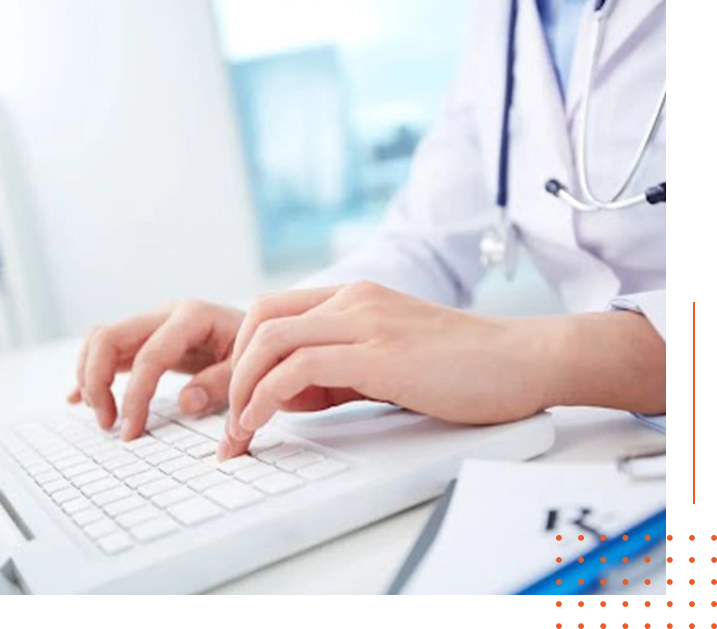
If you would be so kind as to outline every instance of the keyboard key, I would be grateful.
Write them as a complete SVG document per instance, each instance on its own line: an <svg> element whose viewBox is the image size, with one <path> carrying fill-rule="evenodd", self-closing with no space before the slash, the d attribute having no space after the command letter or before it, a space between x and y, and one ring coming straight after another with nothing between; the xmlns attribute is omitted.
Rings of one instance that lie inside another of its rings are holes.
<svg viewBox="0 0 717 629"><path fill-rule="evenodd" d="M94 463L90 461L86 461L86 462L73 466L62 471L63 476L69 479L74 479L75 477L79 477L89 472L98 471L102 470Z"/></svg>
<svg viewBox="0 0 717 629"><path fill-rule="evenodd" d="M115 518L118 524L126 528L131 528L143 522L159 517L162 513L153 506L149 504L147 504L140 508L120 514Z"/></svg>
<svg viewBox="0 0 717 629"><path fill-rule="evenodd" d="M34 478L53 469L47 462L41 462L37 464L26 468L26 471L30 476Z"/></svg>
<svg viewBox="0 0 717 629"><path fill-rule="evenodd" d="M161 479L166 476L157 470L151 468L148 471L129 477L125 479L126 484L131 488L135 489L145 484Z"/></svg>
<svg viewBox="0 0 717 629"><path fill-rule="evenodd" d="M192 432L183 427L173 423L171 423L151 431L152 436L165 442L165 443L172 444L177 441L193 434Z"/></svg>
<svg viewBox="0 0 717 629"><path fill-rule="evenodd" d="M180 469L173 473L172 477L178 481L183 483L199 476L201 476L215 470L214 466L207 462L198 462L191 466Z"/></svg>
<svg viewBox="0 0 717 629"><path fill-rule="evenodd" d="M265 463L257 462L254 465L245 467L235 472L234 476L241 481L249 483L263 476L276 472L276 468Z"/></svg>
<svg viewBox="0 0 717 629"><path fill-rule="evenodd" d="M134 455L140 458L145 459L172 449L171 447L160 441L154 441L154 442L132 451Z"/></svg>
<svg viewBox="0 0 717 629"><path fill-rule="evenodd" d="M130 529L132 535L141 542L148 542L163 537L176 531L179 527L172 519L166 516L163 516L138 525Z"/></svg>
<svg viewBox="0 0 717 629"><path fill-rule="evenodd" d="M50 470L35 477L35 482L41 486L44 486L48 483L62 478L60 474L54 470Z"/></svg>
<svg viewBox="0 0 717 629"><path fill-rule="evenodd" d="M82 493L90 497L118 486L118 481L113 477L109 476L105 478L95 481L83 486L81 489Z"/></svg>
<svg viewBox="0 0 717 629"><path fill-rule="evenodd" d="M183 485L179 485L175 488L158 494L152 497L152 502L157 506L161 508L165 508L171 505L193 497L195 493Z"/></svg>
<svg viewBox="0 0 717 629"><path fill-rule="evenodd" d="M217 450L217 445L215 442L206 440L206 442L192 447L186 450L186 454L192 457L198 458L202 458L214 455Z"/></svg>
<svg viewBox="0 0 717 629"><path fill-rule="evenodd" d="M108 503L103 507L105 512L108 515L113 518L124 513L137 509L146 505L147 501L136 495L130 495L128 497Z"/></svg>
<svg viewBox="0 0 717 629"><path fill-rule="evenodd" d="M179 423L194 432L209 438L214 441L218 441L225 435L226 416L214 414L200 418L180 418Z"/></svg>
<svg viewBox="0 0 717 629"><path fill-rule="evenodd" d="M117 485L115 487L102 492L97 493L90 498L97 506L103 507L113 502L130 496L132 493L125 485Z"/></svg>
<svg viewBox="0 0 717 629"><path fill-rule="evenodd" d="M83 530L90 538L95 539L112 534L118 531L117 526L110 520L104 517L103 519L95 521L83 527Z"/></svg>
<svg viewBox="0 0 717 629"><path fill-rule="evenodd" d="M278 438L269 434L259 432L254 435L249 448L249 452L254 456L259 453L276 447L282 445L283 442Z"/></svg>
<svg viewBox="0 0 717 629"><path fill-rule="evenodd" d="M84 497L79 497L63 503L61 506L63 510L69 515L71 515L75 513L86 509L92 506L90 502Z"/></svg>
<svg viewBox="0 0 717 629"><path fill-rule="evenodd" d="M108 448L97 454L93 458L96 462L104 466L107 462L126 454L128 454L121 446L116 445L112 448Z"/></svg>
<svg viewBox="0 0 717 629"><path fill-rule="evenodd" d="M254 489L237 481L232 481L209 489L204 495L221 506L229 510L235 510L250 505L263 499L263 495Z"/></svg>
<svg viewBox="0 0 717 629"><path fill-rule="evenodd" d="M96 541L97 544L103 552L110 555L114 555L132 548L133 544L130 538L124 532L118 531L117 533L102 537Z"/></svg>
<svg viewBox="0 0 717 629"><path fill-rule="evenodd" d="M173 443L174 447L179 449L183 451L206 442L206 438L196 433L189 436L183 438Z"/></svg>
<svg viewBox="0 0 717 629"><path fill-rule="evenodd" d="M118 444L112 441L108 441L103 438L102 440L91 445L82 448L83 451L87 456L92 457L100 456L107 452L118 452Z"/></svg>
<svg viewBox="0 0 717 629"><path fill-rule="evenodd" d="M129 453L123 453L118 455L103 463L103 468L109 472L113 472L118 469L132 464L138 462L138 459L133 455Z"/></svg>
<svg viewBox="0 0 717 629"><path fill-rule="evenodd" d="M306 450L288 457L281 459L276 463L276 467L288 472L293 472L303 467L317 463L325 459L325 457L319 453Z"/></svg>
<svg viewBox="0 0 717 629"><path fill-rule="evenodd" d="M121 480L149 471L152 469L149 465L142 461L138 461L129 465L118 468L113 471L114 476Z"/></svg>
<svg viewBox="0 0 717 629"><path fill-rule="evenodd" d="M79 498L83 496L76 488L68 487L52 494L52 498L56 503L61 505L65 502Z"/></svg>
<svg viewBox="0 0 717 629"><path fill-rule="evenodd" d="M78 451L74 448L68 446L67 448L57 451L47 455L45 459L54 465L58 462L62 461L65 459L71 458L79 455ZM82 462L85 458L83 457L77 462ZM43 460L38 457L39 461Z"/></svg>
<svg viewBox="0 0 717 629"><path fill-rule="evenodd" d="M97 468L91 471L80 475L72 479L72 483L77 487L81 488L91 483L108 478L110 478L109 474L100 468Z"/></svg>
<svg viewBox="0 0 717 629"><path fill-rule="evenodd" d="M228 474L232 474L240 469L256 464L259 461L248 455L243 455L223 461L217 464L217 469Z"/></svg>
<svg viewBox="0 0 717 629"><path fill-rule="evenodd" d="M175 488L180 486L178 482L167 476L150 483L143 485L139 488L139 493L146 498L150 498L155 495Z"/></svg>
<svg viewBox="0 0 717 629"><path fill-rule="evenodd" d="M280 460L301 452L303 450L299 446L292 444L285 444L264 450L255 454L256 458L267 463L274 463Z"/></svg>
<svg viewBox="0 0 717 629"><path fill-rule="evenodd" d="M158 469L166 474L172 474L176 471L186 467L192 466L196 464L196 460L189 456L182 454L180 457L172 459L159 465Z"/></svg>
<svg viewBox="0 0 717 629"><path fill-rule="evenodd" d="M297 470L297 474L307 480L317 480L322 479L344 471L350 466L342 461L330 460L328 459L321 462Z"/></svg>
<svg viewBox="0 0 717 629"><path fill-rule="evenodd" d="M283 472L277 472L273 474L261 477L253 482L253 486L265 493L272 495L282 493L301 486L305 481L291 474Z"/></svg>
<svg viewBox="0 0 717 629"><path fill-rule="evenodd" d="M164 445L164 449L153 454L145 458L146 462L151 466L156 467L163 463L183 456L181 451L175 449Z"/></svg>
<svg viewBox="0 0 717 629"><path fill-rule="evenodd" d="M216 517L222 514L222 510L218 506L202 497L196 497L189 500L179 503L168 508L168 512L183 524L188 525L194 525Z"/></svg>
<svg viewBox="0 0 717 629"><path fill-rule="evenodd" d="M69 484L65 479L60 479L48 482L42 487L45 492L51 495L57 492L65 489L71 486Z"/></svg>
<svg viewBox="0 0 717 629"><path fill-rule="evenodd" d="M91 507L72 514L72 519L78 526L83 527L104 518L102 511L95 507Z"/></svg>
<svg viewBox="0 0 717 629"><path fill-rule="evenodd" d="M193 478L186 485L191 489L201 492L211 487L228 481L230 479L227 475L215 470L214 470L206 474Z"/></svg>
<svg viewBox="0 0 717 629"><path fill-rule="evenodd" d="M145 435L128 442L124 443L123 447L127 450L131 452L142 448L148 445L158 443L154 437L150 435Z"/></svg>
<svg viewBox="0 0 717 629"><path fill-rule="evenodd" d="M61 472L74 466L89 461L84 455L78 454L74 454L53 463L56 469Z"/></svg>

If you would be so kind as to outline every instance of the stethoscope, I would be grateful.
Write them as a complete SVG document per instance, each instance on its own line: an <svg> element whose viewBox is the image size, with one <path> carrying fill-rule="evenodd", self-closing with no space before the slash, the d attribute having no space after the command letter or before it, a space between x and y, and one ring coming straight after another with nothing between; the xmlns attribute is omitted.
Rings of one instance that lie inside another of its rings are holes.
<svg viewBox="0 0 717 629"><path fill-rule="evenodd" d="M602 45L608 13L615 1L595 0L591 38L591 55L583 89L583 114L578 131L577 166L579 184L583 200L571 194L565 185L556 179L549 179L545 185L546 191L568 204L572 209L582 212L592 212L633 208L647 203L653 205L666 202L666 181L646 189L645 193L621 198L633 179L659 127L666 101L666 86L663 90L647 131L639 144L627 175L614 195L608 199L600 199L593 193L588 176L587 157L587 133L593 80ZM499 224L486 231L481 242L481 258L484 265L493 265L505 262L507 274L511 277L514 267L514 248L515 232L507 217L510 140L509 127L515 84L516 31L518 11L518 0L511 0L509 19L505 90L500 145L496 203L501 212L502 219Z"/></svg>

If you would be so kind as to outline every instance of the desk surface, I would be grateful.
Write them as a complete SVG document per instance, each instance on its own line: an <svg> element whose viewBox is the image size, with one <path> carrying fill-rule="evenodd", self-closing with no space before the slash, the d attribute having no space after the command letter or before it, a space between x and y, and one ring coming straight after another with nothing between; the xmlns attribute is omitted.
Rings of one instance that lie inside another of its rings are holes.
<svg viewBox="0 0 717 629"><path fill-rule="evenodd" d="M431 504L424 504L275 564L214 590L218 594L288 593L293 594L373 594L383 592L411 547L431 511ZM75 358L80 344L76 339L7 354L0 356L0 402L3 411L0 422L9 422L21 415L58 408L72 386ZM664 445L664 436L643 426L626 413L590 408L560 408L553 411L556 424L556 444L539 460L586 461L612 460L627 451ZM162 384L165 389L171 389L177 385L169 381Z"/></svg>

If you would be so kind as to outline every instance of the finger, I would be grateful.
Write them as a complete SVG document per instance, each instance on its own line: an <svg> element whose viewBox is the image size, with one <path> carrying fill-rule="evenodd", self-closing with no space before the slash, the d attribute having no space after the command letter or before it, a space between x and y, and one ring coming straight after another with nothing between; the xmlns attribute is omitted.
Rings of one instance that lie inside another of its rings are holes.
<svg viewBox="0 0 717 629"><path fill-rule="evenodd" d="M268 296L258 300L248 311L240 327L236 337L232 357L232 365L236 365L255 333L260 324L268 320L283 317L300 315L322 303L337 293L340 287L335 286L323 288L290 291L276 295Z"/></svg>
<svg viewBox="0 0 717 629"><path fill-rule="evenodd" d="M323 410L349 402L366 399L365 396L350 388L335 388L310 386L295 397L281 403L279 410L286 412L306 412Z"/></svg>
<svg viewBox="0 0 717 629"><path fill-rule="evenodd" d="M79 404L82 400L82 396L79 387L76 387L66 398L67 402L71 404Z"/></svg>
<svg viewBox="0 0 717 629"><path fill-rule="evenodd" d="M117 372L126 365L126 356L134 354L151 332L167 316L161 313L152 313L131 319L120 324L98 328L89 336L81 352L78 364L78 374L79 394L85 402L95 410L100 425L110 429L116 418L116 406L110 387Z"/></svg>
<svg viewBox="0 0 717 629"><path fill-rule="evenodd" d="M269 372L255 387L250 401L244 410L240 419L240 425L246 432L254 432L269 421L282 404L294 398L309 387L350 388L360 393L364 387L368 364L367 351L363 346L351 345L331 345L333 346L306 347L299 349Z"/></svg>
<svg viewBox="0 0 717 629"><path fill-rule="evenodd" d="M85 365L85 382L81 391L84 401L93 409L102 428L109 430L115 422L117 415L116 403L111 388L115 376L118 353L118 349L108 333L98 333L95 340L90 344Z"/></svg>
<svg viewBox="0 0 717 629"><path fill-rule="evenodd" d="M90 332L85 339L81 348L77 363L76 370L77 391L81 401L84 387L86 363L87 361L87 357L91 340L98 328L96 328Z"/></svg>
<svg viewBox="0 0 717 629"><path fill-rule="evenodd" d="M231 429L231 434L238 439L244 436L239 423L239 416L244 409L256 385L275 365L301 347L324 345L351 344L356 338L355 326L346 317L333 313L316 315L308 313L301 316L269 320L261 324L234 369L229 390Z"/></svg>
<svg viewBox="0 0 717 629"><path fill-rule="evenodd" d="M160 377L180 362L187 350L202 341L211 332L211 320L198 316L193 311L185 314L178 311L165 321L145 343L137 353L131 368L131 373L123 401L122 414L123 421L122 438L128 441L142 434L147 419L150 402L155 393Z"/></svg>
<svg viewBox="0 0 717 629"><path fill-rule="evenodd" d="M179 397L179 406L183 413L195 415L212 412L224 407L227 403L229 386L232 374L231 364L229 359L219 363L215 364L205 369L192 378L188 384L181 391Z"/></svg>

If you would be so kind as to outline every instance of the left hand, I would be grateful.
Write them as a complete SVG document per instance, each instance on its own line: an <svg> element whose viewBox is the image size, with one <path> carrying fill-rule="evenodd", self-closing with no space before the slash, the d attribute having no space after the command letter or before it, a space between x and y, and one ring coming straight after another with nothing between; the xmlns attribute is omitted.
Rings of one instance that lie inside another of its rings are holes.
<svg viewBox="0 0 717 629"><path fill-rule="evenodd" d="M547 406L550 377L542 365L551 346L552 319L524 319L490 318L455 309L432 304L372 283L362 282L345 286L288 292L260 300L248 313L237 335L232 360L234 367L229 392L230 411L226 438L220 445L219 458L233 457L245 450L252 435L278 411L314 411L361 399L383 401L448 421L477 424L505 422L530 416Z"/></svg>

